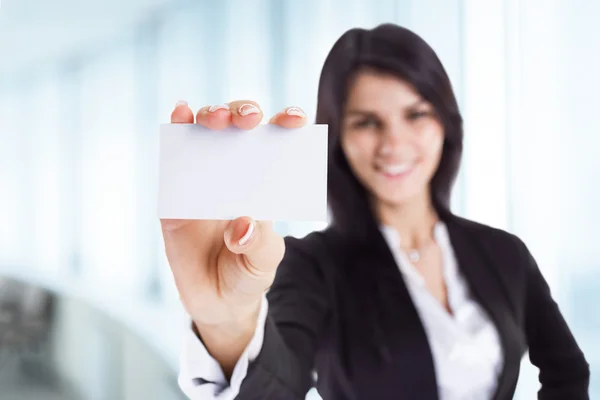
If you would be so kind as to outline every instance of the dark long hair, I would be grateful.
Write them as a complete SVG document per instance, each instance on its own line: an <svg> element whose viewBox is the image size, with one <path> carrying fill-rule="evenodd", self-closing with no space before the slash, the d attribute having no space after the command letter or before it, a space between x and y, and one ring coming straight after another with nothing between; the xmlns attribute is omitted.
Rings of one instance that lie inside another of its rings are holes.
<svg viewBox="0 0 600 400"><path fill-rule="evenodd" d="M431 201L441 219L453 216L450 205L451 191L459 169L463 144L463 123L448 75L434 51L421 37L407 29L391 24L382 24L370 30L355 28L346 32L336 41L323 66L319 84L316 123L328 125L329 156L328 161L328 201L332 217L331 228L345 237L343 249L332 248L333 253L341 254L341 260L347 267L348 283L365 296L358 296L358 307L365 307L360 314L369 320L366 325L363 320L356 328L367 334L367 341L374 345L384 362L390 362L390 350L384 339L383 328L384 315L387 307L392 307L380 280L374 270L378 266L368 265L371 255L386 252L392 257L381 236L371 206L367 189L361 184L352 171L340 145L341 123L350 84L358 72L366 68L395 76L411 85L423 99L431 103L444 129L444 139L441 158L437 169L430 182Z"/></svg>
<svg viewBox="0 0 600 400"><path fill-rule="evenodd" d="M431 103L443 126L445 135L441 159L437 170L430 183L430 190L434 207L440 216L450 214L451 189L457 176L462 153L463 133L462 119L449 77L433 49L419 36L408 29L392 24L382 24L370 30L355 28L344 33L335 43L325 61L320 77L316 120L316 124L329 124L328 201L332 218L332 225L354 235L354 239L367 240L360 235L368 230L366 224L370 224L373 218L366 189L353 174L340 145L341 124L349 87L352 80L361 69L368 68L394 75L411 85L425 100Z"/></svg>

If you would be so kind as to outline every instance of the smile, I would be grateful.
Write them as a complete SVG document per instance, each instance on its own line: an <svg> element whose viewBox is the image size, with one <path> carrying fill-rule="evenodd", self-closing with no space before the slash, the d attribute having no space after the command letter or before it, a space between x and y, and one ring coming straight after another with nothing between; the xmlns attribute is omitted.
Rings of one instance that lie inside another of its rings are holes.
<svg viewBox="0 0 600 400"><path fill-rule="evenodd" d="M376 166L376 169L385 176L389 178L396 178L403 177L407 175L412 171L416 164L414 161L412 162L407 162L396 164L380 164Z"/></svg>

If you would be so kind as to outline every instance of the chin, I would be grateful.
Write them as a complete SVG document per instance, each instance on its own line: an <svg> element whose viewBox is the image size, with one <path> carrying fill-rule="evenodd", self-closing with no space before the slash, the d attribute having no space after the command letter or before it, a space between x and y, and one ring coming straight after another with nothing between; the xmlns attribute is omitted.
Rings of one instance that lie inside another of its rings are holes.
<svg viewBox="0 0 600 400"><path fill-rule="evenodd" d="M380 201L382 201L391 205L401 205L410 201L411 201L420 196L424 191L426 185L425 181L422 185L421 182L391 182L380 182L374 187L372 187L372 191Z"/></svg>
<svg viewBox="0 0 600 400"><path fill-rule="evenodd" d="M415 198L415 196L411 196L405 195L407 196L378 196L379 201L392 207L400 207L408 203L413 199Z"/></svg>
<svg viewBox="0 0 600 400"><path fill-rule="evenodd" d="M384 203L390 206L396 207L401 206L412 201L413 200L420 197L419 194L423 192L421 188L416 188L397 190L388 190L391 188L386 188L381 190L374 190L375 194L379 201Z"/></svg>

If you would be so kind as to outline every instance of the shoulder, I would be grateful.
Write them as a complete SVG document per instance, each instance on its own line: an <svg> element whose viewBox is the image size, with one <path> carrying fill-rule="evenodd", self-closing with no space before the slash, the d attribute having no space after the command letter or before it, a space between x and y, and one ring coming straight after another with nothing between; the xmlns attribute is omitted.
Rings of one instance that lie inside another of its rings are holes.
<svg viewBox="0 0 600 400"><path fill-rule="evenodd" d="M286 250L283 263L296 265L302 268L307 268L307 264L311 264L310 268L320 272L318 273L329 276L334 273L338 266L344 263L348 256L347 244L340 233L329 227L322 230L309 232L306 236L299 238L290 236L284 237Z"/></svg>
<svg viewBox="0 0 600 400"><path fill-rule="evenodd" d="M288 252L297 256L312 258L318 257L325 245L325 235L323 231L314 231L309 233L305 236L300 238L292 236L286 236L284 239L286 247L286 253Z"/></svg>
<svg viewBox="0 0 600 400"><path fill-rule="evenodd" d="M447 228L453 230L459 246L454 248L454 252L468 252L492 269L503 284L506 290L514 294L523 293L530 276L539 272L536 261L523 240L516 235L505 230L463 218L455 217Z"/></svg>
<svg viewBox="0 0 600 400"><path fill-rule="evenodd" d="M328 258L335 254L336 255L346 253L350 244L345 234L338 229L335 229L330 225L321 230L315 230L300 238L289 236L284 238L286 246L295 252L314 257L320 258L324 257Z"/></svg>
<svg viewBox="0 0 600 400"><path fill-rule="evenodd" d="M287 236L284 238L285 246L285 253L282 263L292 268L309 269L321 270L328 259L328 250L324 231L313 231L302 237ZM309 264L313 267L308 267Z"/></svg>
<svg viewBox="0 0 600 400"><path fill-rule="evenodd" d="M522 316L523 305L532 272L537 270L536 263L524 242L516 235L505 230L485 224L462 218L455 217L452 222L448 224L448 230L453 229L459 246L454 248L455 253L469 254L465 260L463 256L463 261L476 263L490 273L491 280L496 280L509 300L512 309L518 316Z"/></svg>
<svg viewBox="0 0 600 400"><path fill-rule="evenodd" d="M457 228L467 234L471 240L475 240L479 243L488 251L496 253L511 253L515 255L521 255L527 251L527 247L520 237L503 229L497 228L483 223L457 216L453 216L447 223L449 229Z"/></svg>
<svg viewBox="0 0 600 400"><path fill-rule="evenodd" d="M331 281L333 270L325 240L325 234L321 231L313 231L302 237L288 236L284 237L285 247L285 252L283 258L278 267L273 287L302 287L308 290L318 290L323 284L328 285Z"/></svg>

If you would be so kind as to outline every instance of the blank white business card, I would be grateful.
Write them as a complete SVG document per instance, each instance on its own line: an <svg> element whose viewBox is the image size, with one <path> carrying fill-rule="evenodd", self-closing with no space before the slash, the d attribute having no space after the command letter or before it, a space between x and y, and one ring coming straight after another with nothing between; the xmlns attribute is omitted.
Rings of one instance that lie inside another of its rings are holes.
<svg viewBox="0 0 600 400"><path fill-rule="evenodd" d="M296 129L287 129L271 124L262 124L251 130L246 131L235 128L213 131L196 124L162 124L160 128L160 149L159 172L158 213L160 219L232 219L242 216L250 216L259 220L288 221L327 221L327 125L310 125Z"/></svg>

